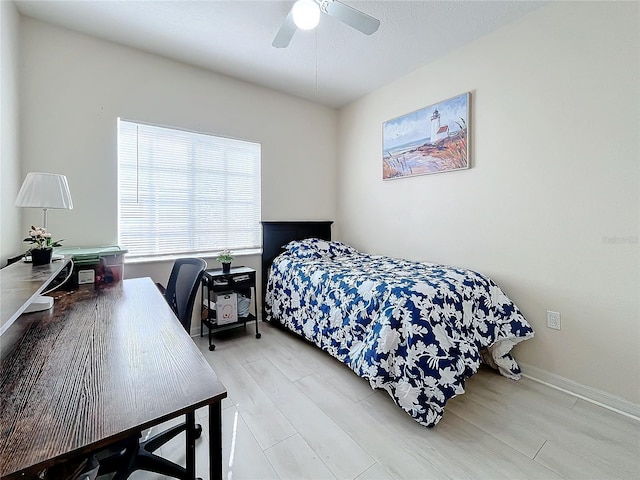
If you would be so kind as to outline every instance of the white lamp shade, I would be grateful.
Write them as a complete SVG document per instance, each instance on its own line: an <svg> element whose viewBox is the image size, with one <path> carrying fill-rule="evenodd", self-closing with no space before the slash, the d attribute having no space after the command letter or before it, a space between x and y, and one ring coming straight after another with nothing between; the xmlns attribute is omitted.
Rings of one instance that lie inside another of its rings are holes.
<svg viewBox="0 0 640 480"><path fill-rule="evenodd" d="M320 9L317 3L312 0L298 0L293 6L291 11L295 25L302 30L309 30L313 29L318 25L320 16Z"/></svg>
<svg viewBox="0 0 640 480"><path fill-rule="evenodd" d="M73 209L73 204L66 176L57 174L34 172L28 173L16 198L15 205L19 207L30 207L48 209Z"/></svg>

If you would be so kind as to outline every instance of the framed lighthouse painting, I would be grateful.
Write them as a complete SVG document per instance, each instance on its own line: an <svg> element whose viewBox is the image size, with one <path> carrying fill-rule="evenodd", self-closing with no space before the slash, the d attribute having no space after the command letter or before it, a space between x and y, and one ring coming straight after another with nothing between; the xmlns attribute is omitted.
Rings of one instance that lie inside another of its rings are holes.
<svg viewBox="0 0 640 480"><path fill-rule="evenodd" d="M412 176L446 172L469 168L469 129L470 93L465 93L460 95L396 118L383 122L383 180L395 179Z"/></svg>

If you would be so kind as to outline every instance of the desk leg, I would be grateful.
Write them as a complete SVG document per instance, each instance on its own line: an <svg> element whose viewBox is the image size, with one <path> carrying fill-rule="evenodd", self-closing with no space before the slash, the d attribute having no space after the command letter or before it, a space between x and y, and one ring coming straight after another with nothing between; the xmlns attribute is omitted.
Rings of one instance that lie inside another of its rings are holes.
<svg viewBox="0 0 640 480"><path fill-rule="evenodd" d="M187 424L186 433L186 470L188 478L192 479L196 479L195 456L195 412L186 413L186 426Z"/></svg>
<svg viewBox="0 0 640 480"><path fill-rule="evenodd" d="M210 480L222 480L223 476L223 471L222 464L223 460L222 455L222 425L221 400L209 405L209 448L210 470Z"/></svg>

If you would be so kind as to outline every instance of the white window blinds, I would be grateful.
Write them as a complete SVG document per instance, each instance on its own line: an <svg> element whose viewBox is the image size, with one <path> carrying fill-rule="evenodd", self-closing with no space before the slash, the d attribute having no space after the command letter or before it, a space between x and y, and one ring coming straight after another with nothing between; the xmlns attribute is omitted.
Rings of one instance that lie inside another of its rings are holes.
<svg viewBox="0 0 640 480"><path fill-rule="evenodd" d="M140 257L212 253L228 248L234 251L260 248L261 238L260 144L181 130L136 123L118 119L119 244L129 251L128 257Z"/></svg>

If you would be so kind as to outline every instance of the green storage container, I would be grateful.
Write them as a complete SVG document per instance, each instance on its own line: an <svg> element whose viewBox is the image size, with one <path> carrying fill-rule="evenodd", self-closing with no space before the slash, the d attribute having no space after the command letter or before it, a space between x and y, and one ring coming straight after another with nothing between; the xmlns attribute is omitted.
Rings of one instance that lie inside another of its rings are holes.
<svg viewBox="0 0 640 480"><path fill-rule="evenodd" d="M104 246L100 247L61 247L55 249L55 255L71 256L73 261L73 270L69 281L72 288L84 284L92 284L97 285L120 282L123 278L124 272L124 255L129 251L116 246Z"/></svg>

